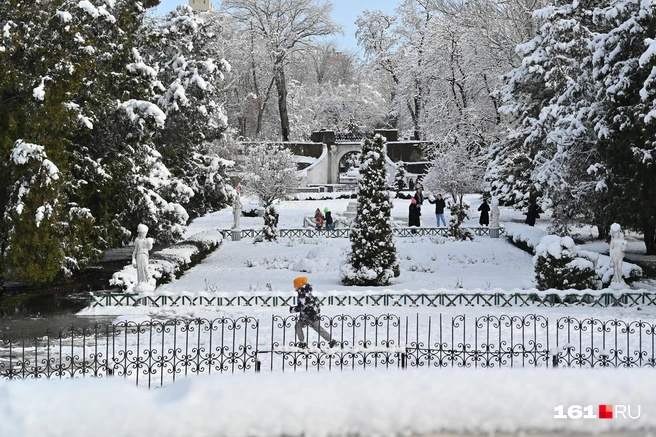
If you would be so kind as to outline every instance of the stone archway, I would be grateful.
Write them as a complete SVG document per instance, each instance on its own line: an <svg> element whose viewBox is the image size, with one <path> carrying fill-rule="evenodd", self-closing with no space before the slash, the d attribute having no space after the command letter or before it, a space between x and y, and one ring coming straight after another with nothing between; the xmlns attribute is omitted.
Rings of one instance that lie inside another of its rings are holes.
<svg viewBox="0 0 656 437"><path fill-rule="evenodd" d="M346 172L353 167L357 168L361 151L361 145L355 146L338 146L338 152L334 158L334 164L332 168L336 170L335 178L337 183L355 183L357 179L352 179L346 176Z"/></svg>

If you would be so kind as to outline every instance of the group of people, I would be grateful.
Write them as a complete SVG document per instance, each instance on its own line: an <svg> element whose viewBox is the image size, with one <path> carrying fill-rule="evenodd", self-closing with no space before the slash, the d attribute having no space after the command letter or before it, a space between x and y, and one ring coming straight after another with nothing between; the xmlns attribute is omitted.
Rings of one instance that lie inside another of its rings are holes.
<svg viewBox="0 0 656 437"><path fill-rule="evenodd" d="M411 203L409 207L409 226L421 226L421 207L425 199L423 192L423 187L418 186L414 195L411 199ZM432 195L427 199L430 204L435 204L435 213L437 225L439 227L441 222L442 226L447 226L444 214L444 211L446 207L446 202L439 193L435 199Z"/></svg>
<svg viewBox="0 0 656 437"><path fill-rule="evenodd" d="M409 208L409 227L415 226L417 227L421 226L421 207L425 199L423 192L423 187L419 186L411 199L411 202ZM429 196L428 202L435 205L436 226L439 227L441 226L446 227L447 225L445 215L446 202L442 195L438 193L437 197ZM489 226L490 220L490 207L485 198L477 210L480 212L479 224L482 226Z"/></svg>
<svg viewBox="0 0 656 437"><path fill-rule="evenodd" d="M316 209L314 218L315 219L316 230L320 230L325 226L327 230L335 230L332 214L328 207L325 207L323 212L318 208Z"/></svg>

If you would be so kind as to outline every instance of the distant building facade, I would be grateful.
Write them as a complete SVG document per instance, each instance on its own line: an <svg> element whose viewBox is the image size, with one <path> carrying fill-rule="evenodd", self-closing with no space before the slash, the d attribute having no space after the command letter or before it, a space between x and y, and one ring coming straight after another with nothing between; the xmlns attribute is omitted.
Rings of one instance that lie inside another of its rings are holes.
<svg viewBox="0 0 656 437"><path fill-rule="evenodd" d="M189 0L189 6L193 9L199 11L206 11L213 12L214 10L211 0Z"/></svg>

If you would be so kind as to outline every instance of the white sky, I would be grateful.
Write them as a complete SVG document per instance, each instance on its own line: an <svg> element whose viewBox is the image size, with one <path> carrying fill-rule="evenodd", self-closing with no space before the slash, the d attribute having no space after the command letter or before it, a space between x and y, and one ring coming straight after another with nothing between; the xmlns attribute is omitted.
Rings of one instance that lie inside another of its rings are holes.
<svg viewBox="0 0 656 437"><path fill-rule="evenodd" d="M333 20L344 28L344 35L335 37L343 50L357 50L357 43L355 37L356 27L354 23L357 18L365 9L372 10L380 10L389 14L393 13L394 9L400 4L401 0L333 0L334 7L333 12ZM160 5L157 9L158 13L164 14L172 10L179 4L188 3L180 0L162 0ZM213 3L216 9L220 4L220 1L214 0Z"/></svg>

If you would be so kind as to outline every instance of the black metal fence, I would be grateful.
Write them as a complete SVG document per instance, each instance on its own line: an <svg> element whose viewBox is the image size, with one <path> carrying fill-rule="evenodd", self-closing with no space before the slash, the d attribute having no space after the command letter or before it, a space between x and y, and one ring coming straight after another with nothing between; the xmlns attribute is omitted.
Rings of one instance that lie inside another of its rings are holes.
<svg viewBox="0 0 656 437"><path fill-rule="evenodd" d="M321 324L340 345L332 348L313 330L305 328L307 348L298 347L295 331L295 316L272 316L270 323L251 317L207 319L176 319L138 323L96 324L81 328L73 327L36 337L2 340L0 351L0 377L7 379L104 377L125 377L140 385L161 386L191 375L234 372L343 370L359 368L452 367L476 368L519 367L652 367L656 365L656 325L641 321L582 319L567 317L550 319L542 315L531 314L520 316L502 315L438 317L402 317L392 314L375 314L322 316Z"/></svg>

